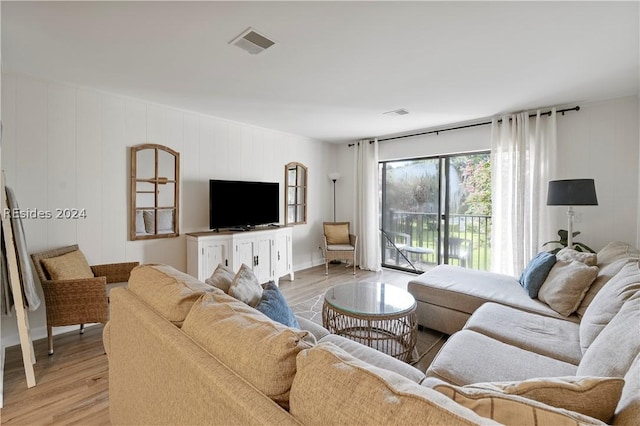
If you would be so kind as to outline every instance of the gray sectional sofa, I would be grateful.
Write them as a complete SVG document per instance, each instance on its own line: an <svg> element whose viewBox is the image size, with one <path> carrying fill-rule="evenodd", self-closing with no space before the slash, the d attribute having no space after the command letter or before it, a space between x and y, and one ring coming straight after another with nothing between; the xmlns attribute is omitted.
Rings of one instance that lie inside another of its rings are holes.
<svg viewBox="0 0 640 426"><path fill-rule="evenodd" d="M624 378L621 394L612 393L588 397L586 405L597 407L608 398L613 400L615 408L613 417L600 419L615 424L640 424L640 271L638 267L639 251L625 243L612 242L597 253L598 274L594 282L580 295L575 312L568 316L560 314L539 300L530 298L514 277L442 265L410 281L408 288L418 302L419 324L451 335L427 371L425 385L432 387L444 385L474 388L473 384L488 382L517 382L543 378ZM557 398L558 406L563 406L563 398Z"/></svg>

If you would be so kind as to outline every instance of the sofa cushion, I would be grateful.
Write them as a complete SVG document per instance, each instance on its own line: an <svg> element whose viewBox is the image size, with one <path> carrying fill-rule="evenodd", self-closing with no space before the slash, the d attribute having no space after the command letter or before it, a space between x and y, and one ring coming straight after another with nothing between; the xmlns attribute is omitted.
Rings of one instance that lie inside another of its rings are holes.
<svg viewBox="0 0 640 426"><path fill-rule="evenodd" d="M564 316L568 316L577 310L584 296L597 276L598 270L597 266L590 266L578 261L557 261L550 271L548 276L541 288L538 294L538 298L543 302L547 304L554 310Z"/></svg>
<svg viewBox="0 0 640 426"><path fill-rule="evenodd" d="M625 302L620 310L603 330L599 334L586 351L578 367L577 375L584 376L619 377L624 377L640 350L640 334L638 326L640 322L640 293L636 293Z"/></svg>
<svg viewBox="0 0 640 426"><path fill-rule="evenodd" d="M41 260L47 273L52 280L64 280L88 278L93 278L94 274L85 257L80 250L74 250L63 255L55 257L43 259Z"/></svg>
<svg viewBox="0 0 640 426"><path fill-rule="evenodd" d="M516 395L543 403L552 406L580 413L608 423L612 418L620 397L624 383L623 378L597 377L584 377L568 376L566 377L554 377L536 378L514 382L496 382L478 383L465 386L465 388L478 389L492 391L510 395Z"/></svg>
<svg viewBox="0 0 640 426"><path fill-rule="evenodd" d="M575 260L585 264L588 266L597 266L597 254L588 252L581 252L571 248L565 247L559 251L556 255L557 260L560 260L570 262Z"/></svg>
<svg viewBox="0 0 640 426"><path fill-rule="evenodd" d="M243 303L223 294L210 294L202 297L195 303L184 322L182 330L206 350L265 394L284 407L287 407L290 387L296 372L296 355L302 350L312 347L315 343L315 338L308 332L290 328L271 320L263 314Z"/></svg>
<svg viewBox="0 0 640 426"><path fill-rule="evenodd" d="M527 311L541 313L545 315L562 318L562 316L545 304L536 299L529 298L517 279L511 276L456 266L443 264L432 269L409 281L407 289L418 302L425 302L455 311L470 314L487 301L492 301ZM570 319L577 322L577 316L571 316ZM428 322L422 325L429 327Z"/></svg>
<svg viewBox="0 0 640 426"><path fill-rule="evenodd" d="M148 264L138 266L131 271L128 288L159 313L163 317L177 325L181 326L187 314L195 302L201 295L211 292L221 292L220 290L199 281L195 278L166 265L153 265Z"/></svg>
<svg viewBox="0 0 640 426"><path fill-rule="evenodd" d="M333 334L328 334L319 341L319 343L325 342L329 342L339 347L352 356L362 361L377 367L392 371L416 383L420 384L425 378L425 374L419 370L406 363L374 349L341 336Z"/></svg>
<svg viewBox="0 0 640 426"><path fill-rule="evenodd" d="M518 381L537 377L566 376L575 375L577 370L575 365L548 357L507 344L470 330L462 330L451 336L439 352L426 372L427 377L435 377L455 385L466 385L479 382L500 381Z"/></svg>
<svg viewBox="0 0 640 426"><path fill-rule="evenodd" d="M640 257L640 251L633 247L625 243L613 242L603 248L598 254L598 266L600 269L596 279L587 292L577 311L577 316L582 317L595 296L604 285L624 267L627 262L635 260L636 262Z"/></svg>
<svg viewBox="0 0 640 426"><path fill-rule="evenodd" d="M243 263L235 276L229 290L228 294L252 307L256 306L260 300L262 295L263 289L250 267Z"/></svg>
<svg viewBox="0 0 640 426"><path fill-rule="evenodd" d="M405 424L425 425L438 424L496 424L484 419L429 388L423 387L393 372L370 365L355 358L333 344L324 342L309 350L302 351L298 356L297 362L298 370L293 382L290 399L290 413L303 424L332 425Z"/></svg>
<svg viewBox="0 0 640 426"><path fill-rule="evenodd" d="M637 261L628 261L625 265L596 295L584 314L580 326L580 344L584 353L602 330L618 312L625 301L634 294L640 291L640 271Z"/></svg>
<svg viewBox="0 0 640 426"><path fill-rule="evenodd" d="M531 260L523 272L519 281L528 294L532 298L536 298L540 289L552 268L556 262L556 256L548 252L540 252Z"/></svg>
<svg viewBox="0 0 640 426"><path fill-rule="evenodd" d="M571 321L523 311L495 303L488 302L481 306L470 318L464 328L480 333L502 342L542 355L576 365L578 365L582 357L582 352L580 348L579 325Z"/></svg>
<svg viewBox="0 0 640 426"><path fill-rule="evenodd" d="M615 415L612 423L615 425L629 425L636 424L638 419L640 419L640 352L636 357L631 366L624 377L625 383L619 402L615 411Z"/></svg>
<svg viewBox="0 0 640 426"><path fill-rule="evenodd" d="M289 327L300 328L300 326L294 314L291 310L284 297L273 281L269 281L263 285L263 292L260 300L255 308L271 319Z"/></svg>
<svg viewBox="0 0 640 426"><path fill-rule="evenodd" d="M602 425L606 424L596 419L568 410L558 408L524 397L508 394L494 390L480 389L466 386L462 387L445 384L435 385L434 390L440 392L459 404L472 410L481 416L493 419L502 424L525 426L535 426L552 425L556 426L569 425L574 426L578 424L587 425Z"/></svg>
<svg viewBox="0 0 640 426"><path fill-rule="evenodd" d="M227 294L235 276L235 274L232 269L225 266L221 264L219 264L214 271L210 277L205 280L205 283L218 288Z"/></svg>

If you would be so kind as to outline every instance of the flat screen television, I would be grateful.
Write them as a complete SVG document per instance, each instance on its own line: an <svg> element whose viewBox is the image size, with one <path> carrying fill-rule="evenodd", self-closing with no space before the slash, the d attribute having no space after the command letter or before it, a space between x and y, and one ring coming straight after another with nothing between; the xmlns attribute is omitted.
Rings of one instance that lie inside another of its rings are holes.
<svg viewBox="0 0 640 426"><path fill-rule="evenodd" d="M241 228L245 229L259 225L275 224L279 222L279 182L271 182L241 181L221 180L210 180L209 191L210 229L233 228Z"/></svg>

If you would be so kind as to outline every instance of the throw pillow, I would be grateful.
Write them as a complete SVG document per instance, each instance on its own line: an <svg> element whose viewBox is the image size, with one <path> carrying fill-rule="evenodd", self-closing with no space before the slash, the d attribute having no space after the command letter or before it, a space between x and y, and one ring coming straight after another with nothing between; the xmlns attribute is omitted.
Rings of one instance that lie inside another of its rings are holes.
<svg viewBox="0 0 640 426"><path fill-rule="evenodd" d="M93 278L94 276L93 272L82 252L78 250L75 250L63 255L41 260L49 276L53 280L63 280L89 278Z"/></svg>
<svg viewBox="0 0 640 426"><path fill-rule="evenodd" d="M205 280L205 284L206 283L220 289L228 294L233 281L236 274L229 268L221 264L219 264L216 268L211 276Z"/></svg>
<svg viewBox="0 0 640 426"><path fill-rule="evenodd" d="M552 406L565 409L596 418L607 423L613 416L622 392L625 381L621 378L609 377L584 377L568 376L566 377L537 378L516 382L501 382L479 383L465 386L465 388L482 389L512 395L516 395L530 399Z"/></svg>
<svg viewBox="0 0 640 426"><path fill-rule="evenodd" d="M433 389L447 396L459 404L473 411L483 417L492 419L502 424L510 425L533 426L554 425L554 426L583 424L588 425L604 425L605 423L579 413L547 405L537 401L516 395L512 395L493 390L477 389L465 386L461 387L447 384L438 384Z"/></svg>
<svg viewBox="0 0 640 426"><path fill-rule="evenodd" d="M568 261L569 262L575 260L583 263L589 266L597 266L597 254L588 252L580 252L571 248L565 247L555 254L558 260Z"/></svg>
<svg viewBox="0 0 640 426"><path fill-rule="evenodd" d="M519 281L521 285L527 292L530 298L536 298L540 289L547 277L550 271L556 262L556 256L547 252L540 252L533 258L523 272Z"/></svg>
<svg viewBox="0 0 640 426"><path fill-rule="evenodd" d="M263 292L260 300L255 308L271 319L289 327L300 328L299 324L296 318L279 289L272 280L263 285Z"/></svg>
<svg viewBox="0 0 640 426"><path fill-rule="evenodd" d="M581 262L575 261L568 262L564 261L557 261L549 273L547 278L540 289L538 296L539 300L547 304L554 310L564 316L568 316L577 310L584 296L595 279L598 273L598 267L594 266L588 266Z"/></svg>
<svg viewBox="0 0 640 426"><path fill-rule="evenodd" d="M239 270L236 274L230 287L228 294L252 307L255 307L261 299L263 291L262 287L258 281L250 267L243 263Z"/></svg>
<svg viewBox="0 0 640 426"><path fill-rule="evenodd" d="M324 233L327 240L327 245L335 245L350 244L349 235L349 227L347 223L342 224L324 224Z"/></svg>

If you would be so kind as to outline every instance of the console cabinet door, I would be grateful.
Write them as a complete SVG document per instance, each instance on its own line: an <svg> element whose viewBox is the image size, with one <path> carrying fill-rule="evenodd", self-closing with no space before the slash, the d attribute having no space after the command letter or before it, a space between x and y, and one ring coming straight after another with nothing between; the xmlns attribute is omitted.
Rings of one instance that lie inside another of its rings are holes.
<svg viewBox="0 0 640 426"><path fill-rule="evenodd" d="M257 262L253 269L256 276L261 284L273 279L273 275L271 257L271 248L273 240L273 234L266 235L263 235L257 238L256 242L257 248Z"/></svg>
<svg viewBox="0 0 640 426"><path fill-rule="evenodd" d="M291 254L290 250L291 246L291 232L279 232L275 238L275 247L273 255L274 268L275 270L273 274L274 278L279 278L292 271L291 262Z"/></svg>
<svg viewBox="0 0 640 426"><path fill-rule="evenodd" d="M204 266L203 273L205 279L211 276L219 264L222 264L228 266L228 257L229 240L209 240L204 243Z"/></svg>

